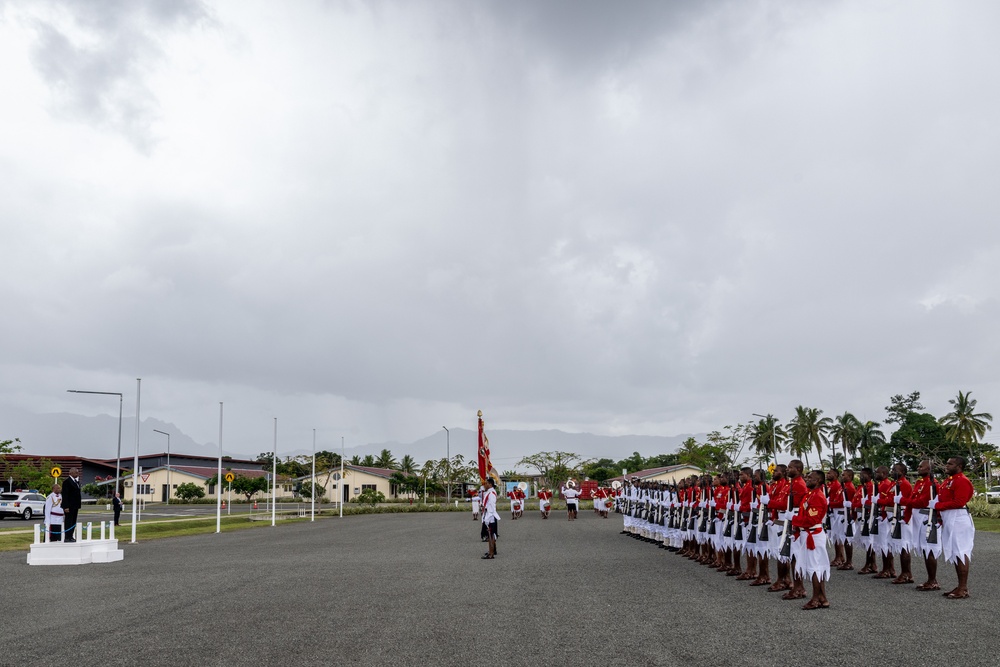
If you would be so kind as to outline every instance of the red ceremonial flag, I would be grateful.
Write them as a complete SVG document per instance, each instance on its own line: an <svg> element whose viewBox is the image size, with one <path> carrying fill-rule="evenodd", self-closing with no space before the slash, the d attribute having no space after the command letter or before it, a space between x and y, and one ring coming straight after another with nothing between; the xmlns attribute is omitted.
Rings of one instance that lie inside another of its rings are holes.
<svg viewBox="0 0 1000 667"><path fill-rule="evenodd" d="M479 472L481 484L485 484L487 476L492 477L499 487L500 481L500 476L492 465L490 458L489 442L484 430L484 421L482 417L482 411L478 411L478 450L477 455Z"/></svg>

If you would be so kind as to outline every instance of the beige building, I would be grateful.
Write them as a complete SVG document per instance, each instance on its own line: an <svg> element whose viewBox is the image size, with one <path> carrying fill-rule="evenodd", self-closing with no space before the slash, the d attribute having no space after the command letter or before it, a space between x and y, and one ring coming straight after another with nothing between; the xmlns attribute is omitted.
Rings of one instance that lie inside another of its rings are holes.
<svg viewBox="0 0 1000 667"><path fill-rule="evenodd" d="M352 465L345 463L343 467L343 479L341 475L341 469L337 467L316 473L316 484L325 489L323 500L336 502L340 501L349 502L360 495L365 489L370 488L382 493L386 499L405 497L403 491L395 487L390 481L393 474L399 471L388 469ZM312 475L310 475L295 481L308 482Z"/></svg>
<svg viewBox="0 0 1000 667"><path fill-rule="evenodd" d="M638 477L641 482L663 482L674 484L681 479L689 477L692 475L699 475L703 474L703 470L694 466L685 464L683 465L678 465L654 468L632 472L625 476L619 476L608 480L607 484L615 480L620 481L634 477Z"/></svg>
<svg viewBox="0 0 1000 667"><path fill-rule="evenodd" d="M216 498L216 486L206 483L217 475L218 467L182 466L161 466L142 471L135 485L132 475L123 476L124 486L123 500L130 503L134 495L145 502L167 502L168 497L176 500L176 489L180 484L193 483L204 489L208 498ZM295 481L278 475L277 499L289 498L294 495ZM223 467L223 480L228 472L236 475L250 478L265 477L270 479L270 471L241 469L228 471ZM223 482L223 499L244 500L244 496L235 492L230 496L228 486ZM269 485L268 491L255 494L256 499L271 499L273 486Z"/></svg>

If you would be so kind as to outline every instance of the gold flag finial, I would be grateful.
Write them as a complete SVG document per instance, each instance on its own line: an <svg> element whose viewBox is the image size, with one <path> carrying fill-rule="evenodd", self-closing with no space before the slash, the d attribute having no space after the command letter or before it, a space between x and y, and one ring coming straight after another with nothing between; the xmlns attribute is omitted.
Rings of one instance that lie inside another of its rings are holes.
<svg viewBox="0 0 1000 667"><path fill-rule="evenodd" d="M478 416L480 419L483 415L482 411L480 409L478 412Z"/></svg>

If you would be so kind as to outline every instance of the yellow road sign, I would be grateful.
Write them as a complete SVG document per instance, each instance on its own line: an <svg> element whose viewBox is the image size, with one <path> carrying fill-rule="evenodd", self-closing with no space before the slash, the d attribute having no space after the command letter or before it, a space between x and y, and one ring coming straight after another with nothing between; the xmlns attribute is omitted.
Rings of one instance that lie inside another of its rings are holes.
<svg viewBox="0 0 1000 667"><path fill-rule="evenodd" d="M52 477L58 479L61 475L62 472L60 467L56 466L51 469L50 474Z"/></svg>
<svg viewBox="0 0 1000 667"><path fill-rule="evenodd" d="M225 480L230 483L235 480L233 479L235 478L234 474L230 472L225 475Z"/></svg>

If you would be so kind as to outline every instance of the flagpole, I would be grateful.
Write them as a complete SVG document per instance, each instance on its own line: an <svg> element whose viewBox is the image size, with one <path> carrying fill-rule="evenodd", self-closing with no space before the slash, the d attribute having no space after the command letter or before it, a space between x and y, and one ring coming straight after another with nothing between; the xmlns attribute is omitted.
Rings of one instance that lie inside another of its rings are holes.
<svg viewBox="0 0 1000 667"><path fill-rule="evenodd" d="M314 522L315 518L315 505L316 487L315 483L316 479L315 474L316 440L316 429L313 429L313 442L312 465L311 494L311 522Z"/></svg>
<svg viewBox="0 0 1000 667"><path fill-rule="evenodd" d="M223 402L220 402L219 435L219 442L217 478L217 522L216 533L221 533L221 500L222 466L222 446L223 424Z"/></svg>
<svg viewBox="0 0 1000 667"><path fill-rule="evenodd" d="M274 447L273 454L272 493L272 527L274 527L276 523L276 504L277 494L276 469L277 455L276 451L277 443L277 416L274 419Z"/></svg>

